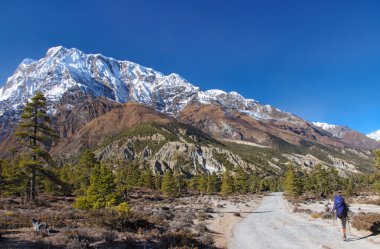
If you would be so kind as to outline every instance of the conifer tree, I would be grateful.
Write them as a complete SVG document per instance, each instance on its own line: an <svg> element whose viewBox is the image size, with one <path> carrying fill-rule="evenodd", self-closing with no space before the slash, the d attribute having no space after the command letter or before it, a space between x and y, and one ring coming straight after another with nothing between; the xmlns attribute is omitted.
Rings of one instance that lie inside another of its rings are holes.
<svg viewBox="0 0 380 249"><path fill-rule="evenodd" d="M162 183L162 176L160 174L156 173L154 177L154 181L155 189L161 189Z"/></svg>
<svg viewBox="0 0 380 249"><path fill-rule="evenodd" d="M20 144L28 148L31 155L29 160L23 160L23 166L30 170L30 177L29 190L27 195L28 201L34 202L36 198L36 175L37 171L41 171L45 162L49 163L51 160L50 156L47 150L47 147L53 139L58 137L50 126L51 121L46 112L46 99L42 93L38 92L31 100L27 102L21 115L21 119L15 134Z"/></svg>
<svg viewBox="0 0 380 249"><path fill-rule="evenodd" d="M224 196L225 196L229 195L233 193L235 189L234 188L234 179L232 175L231 175L229 171L225 171L222 178L221 194Z"/></svg>
<svg viewBox="0 0 380 249"><path fill-rule="evenodd" d="M200 194L204 194L207 193L208 182L208 178L206 174L202 174L198 179L199 179L198 184L198 189L200 193Z"/></svg>
<svg viewBox="0 0 380 249"><path fill-rule="evenodd" d="M376 150L374 151L376 162L375 160L376 163L375 164L379 169L380 167L380 150Z"/></svg>
<svg viewBox="0 0 380 249"><path fill-rule="evenodd" d="M169 170L167 170L164 175L163 179L162 180L162 184L161 189L164 195L168 197L174 197L178 196L178 189L176 185L175 179L171 171Z"/></svg>
<svg viewBox="0 0 380 249"><path fill-rule="evenodd" d="M301 195L303 191L303 187L301 179L295 171L293 166L291 165L288 170L286 174L284 184L284 188L289 194L293 196L297 196Z"/></svg>
<svg viewBox="0 0 380 249"><path fill-rule="evenodd" d="M221 186L220 180L216 173L217 172L213 172L208 176L207 185L207 193L211 194L214 193L220 192L220 184Z"/></svg>
<svg viewBox="0 0 380 249"><path fill-rule="evenodd" d="M154 177L151 170L149 169L145 169L140 175L141 182L141 186L144 187L153 189L155 187L154 178Z"/></svg>
<svg viewBox="0 0 380 249"><path fill-rule="evenodd" d="M134 164L130 164L127 170L127 174L126 179L127 184L126 184L128 189L139 185L140 173L138 166Z"/></svg>
<svg viewBox="0 0 380 249"><path fill-rule="evenodd" d="M96 210L107 207L111 207L116 205L120 203L121 199L119 195L116 191L116 185L114 181L115 179L110 169L106 165L102 164L97 164L93 169L91 173L90 180L90 184L85 193L84 196L77 197L77 198L73 206L80 209L89 210Z"/></svg>
<svg viewBox="0 0 380 249"><path fill-rule="evenodd" d="M234 179L235 188L238 192L243 193L247 193L249 190L249 174L242 168L240 167L236 169L236 173Z"/></svg>

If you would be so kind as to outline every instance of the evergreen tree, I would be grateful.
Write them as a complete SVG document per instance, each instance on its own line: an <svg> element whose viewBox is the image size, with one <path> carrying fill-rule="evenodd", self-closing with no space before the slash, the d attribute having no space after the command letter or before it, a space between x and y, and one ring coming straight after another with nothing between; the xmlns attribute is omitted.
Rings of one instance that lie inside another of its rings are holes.
<svg viewBox="0 0 380 249"><path fill-rule="evenodd" d="M249 175L243 168L239 167L236 169L236 173L234 178L235 190L238 192L243 194L248 192L249 190Z"/></svg>
<svg viewBox="0 0 380 249"><path fill-rule="evenodd" d="M216 173L214 172L208 176L207 185L207 193L211 194L220 192L221 185L220 180Z"/></svg>
<svg viewBox="0 0 380 249"><path fill-rule="evenodd" d="M162 177L161 175L157 173L154 177L154 181L155 189L161 189L162 185Z"/></svg>
<svg viewBox="0 0 380 249"><path fill-rule="evenodd" d="M178 193L181 193L186 190L186 187L185 178L182 172L175 171L174 174L175 181L177 189L178 189Z"/></svg>
<svg viewBox="0 0 380 249"><path fill-rule="evenodd" d="M201 174L203 175L200 175L198 183L198 189L200 193L200 194L204 194L207 193L208 182L208 178L206 174Z"/></svg>
<svg viewBox="0 0 380 249"><path fill-rule="evenodd" d="M200 193L199 190L199 184L200 176L198 175L193 176L190 180L189 185L189 186L191 190L198 191L198 195Z"/></svg>
<svg viewBox="0 0 380 249"><path fill-rule="evenodd" d="M140 176L141 181L141 186L144 187L152 189L155 188L154 176L153 175L151 170L149 169L145 169Z"/></svg>
<svg viewBox="0 0 380 249"><path fill-rule="evenodd" d="M103 164L97 164L93 169L90 176L90 185L86 190L84 196L77 197L75 202L73 206L80 209L89 210L96 210L107 207L111 207L119 204L121 200L120 195L116 191L116 185L114 181L115 179L111 171L108 167Z"/></svg>
<svg viewBox="0 0 380 249"><path fill-rule="evenodd" d="M127 184L126 184L128 189L139 185L140 173L140 171L137 165L133 164L129 165L129 166L127 170L127 174L126 179Z"/></svg>
<svg viewBox="0 0 380 249"><path fill-rule="evenodd" d="M375 165L380 168L380 150L375 150L374 152L375 156L375 161L376 159L375 163L376 162Z"/></svg>
<svg viewBox="0 0 380 249"><path fill-rule="evenodd" d="M232 194L234 191L234 179L232 175L231 175L229 171L225 171L222 178L221 193L224 197L225 196Z"/></svg>
<svg viewBox="0 0 380 249"><path fill-rule="evenodd" d="M301 195L303 191L303 187L301 179L295 171L293 166L291 165L288 170L286 174L284 184L284 188L289 194L293 196L297 196Z"/></svg>
<svg viewBox="0 0 380 249"><path fill-rule="evenodd" d="M318 191L321 197L322 196L327 196L328 193L331 192L331 187L330 189L329 182L328 173L326 169L325 170L321 164L317 164L314 169L313 171L314 171L313 173L316 178L316 180L318 187Z"/></svg>
<svg viewBox="0 0 380 249"><path fill-rule="evenodd" d="M16 132L16 136L20 144L28 148L31 154L31 158L23 161L23 166L30 170L30 180L29 189L27 197L29 201L34 202L36 198L36 175L37 171L41 171L45 162L50 162L51 160L50 156L47 150L47 147L53 139L58 137L50 126L50 119L46 112L46 99L42 93L38 92L31 100L26 103L23 113L21 115L21 119Z"/></svg>
<svg viewBox="0 0 380 249"><path fill-rule="evenodd" d="M252 174L249 178L249 191L253 193L256 193L260 191L260 179L256 176L258 175Z"/></svg>
<svg viewBox="0 0 380 249"><path fill-rule="evenodd" d="M162 184L161 189L164 195L168 197L174 197L178 196L178 189L176 185L175 179L171 171L167 170L164 175L163 179L162 180Z"/></svg>

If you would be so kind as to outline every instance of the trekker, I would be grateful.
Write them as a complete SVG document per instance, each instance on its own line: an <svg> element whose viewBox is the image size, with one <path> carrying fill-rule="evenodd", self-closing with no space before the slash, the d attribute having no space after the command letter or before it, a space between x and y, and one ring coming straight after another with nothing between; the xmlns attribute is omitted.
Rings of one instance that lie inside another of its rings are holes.
<svg viewBox="0 0 380 249"><path fill-rule="evenodd" d="M342 236L342 240L346 241L346 230L347 218L349 209L347 203L346 205L344 198L342 197L343 196L339 194L334 196L334 204L333 211L335 211L338 224L341 230Z"/></svg>

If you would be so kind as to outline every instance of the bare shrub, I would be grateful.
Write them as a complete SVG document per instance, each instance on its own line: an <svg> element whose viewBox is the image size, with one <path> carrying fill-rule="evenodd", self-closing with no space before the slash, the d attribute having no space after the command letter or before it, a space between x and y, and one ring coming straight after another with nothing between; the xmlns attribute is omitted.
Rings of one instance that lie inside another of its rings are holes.
<svg viewBox="0 0 380 249"><path fill-rule="evenodd" d="M304 209L296 207L291 211L294 213L300 213L311 214L312 212L312 210L308 209Z"/></svg>
<svg viewBox="0 0 380 249"><path fill-rule="evenodd" d="M120 232L127 231L135 232L141 229L148 230L155 229L156 227L155 223L149 220L149 217L146 217L142 214L137 214L133 212L125 213L121 213L108 210L101 210L90 213L90 222L91 222L98 226L113 230L116 230Z"/></svg>
<svg viewBox="0 0 380 249"><path fill-rule="evenodd" d="M169 232L162 235L158 238L159 240L157 247L161 249L165 248L194 248L198 247L199 249L199 243L194 237L192 234L181 231L179 232Z"/></svg>
<svg viewBox="0 0 380 249"><path fill-rule="evenodd" d="M199 233L202 234L208 231L207 226L203 223L199 223L195 226L195 230Z"/></svg>
<svg viewBox="0 0 380 249"><path fill-rule="evenodd" d="M69 241L66 248L69 249L85 249L89 248L89 241L85 239L78 236L74 238L69 240Z"/></svg>
<svg viewBox="0 0 380 249"><path fill-rule="evenodd" d="M109 243L113 243L117 238L118 237L116 232L112 230L107 230L103 232L102 231L101 238L103 239L107 242Z"/></svg>
<svg viewBox="0 0 380 249"><path fill-rule="evenodd" d="M380 233L380 214L376 213L370 213L366 214L360 214L353 217L352 224L353 227L359 230L363 230L370 231L376 234Z"/></svg>
<svg viewBox="0 0 380 249"><path fill-rule="evenodd" d="M333 212L329 211L328 212L324 212L321 216L322 219L333 219L334 217L334 216Z"/></svg>
<svg viewBox="0 0 380 249"><path fill-rule="evenodd" d="M200 247L211 248L213 248L214 243L214 239L213 239L212 235L208 234L203 234L199 239L199 241L201 245Z"/></svg>

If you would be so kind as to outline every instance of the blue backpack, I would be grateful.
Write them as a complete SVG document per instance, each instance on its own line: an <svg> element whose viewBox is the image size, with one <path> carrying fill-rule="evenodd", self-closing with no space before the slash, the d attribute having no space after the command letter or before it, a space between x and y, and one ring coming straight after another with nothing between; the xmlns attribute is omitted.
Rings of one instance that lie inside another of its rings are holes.
<svg viewBox="0 0 380 249"><path fill-rule="evenodd" d="M347 205L344 200L344 198L340 195L336 195L334 198L334 205L336 212L336 216L339 218L346 218L349 210Z"/></svg>

